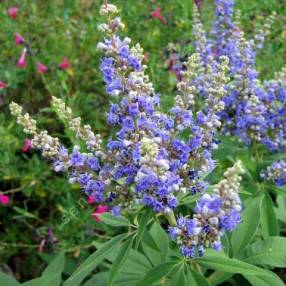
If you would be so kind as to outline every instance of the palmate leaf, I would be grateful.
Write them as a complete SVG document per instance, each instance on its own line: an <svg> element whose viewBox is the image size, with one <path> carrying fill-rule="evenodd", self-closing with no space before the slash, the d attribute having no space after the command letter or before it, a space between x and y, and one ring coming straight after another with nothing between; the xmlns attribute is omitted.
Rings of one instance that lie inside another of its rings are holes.
<svg viewBox="0 0 286 286"><path fill-rule="evenodd" d="M286 267L286 237L271 237L267 239L262 241L257 241L246 248L245 253L245 257L243 260L249 263L261 265L268 265L274 267Z"/></svg>
<svg viewBox="0 0 286 286"><path fill-rule="evenodd" d="M126 234L121 234L103 244L98 250L87 258L75 271L69 279L65 281L64 286L78 286L85 278L89 273L93 271L96 266L101 263L106 256L126 237Z"/></svg>
<svg viewBox="0 0 286 286"><path fill-rule="evenodd" d="M243 250L253 239L258 229L260 221L260 212L263 196L258 197L249 199L247 202L245 210L242 213L242 222L233 233L231 241L233 251L235 256L240 256Z"/></svg>

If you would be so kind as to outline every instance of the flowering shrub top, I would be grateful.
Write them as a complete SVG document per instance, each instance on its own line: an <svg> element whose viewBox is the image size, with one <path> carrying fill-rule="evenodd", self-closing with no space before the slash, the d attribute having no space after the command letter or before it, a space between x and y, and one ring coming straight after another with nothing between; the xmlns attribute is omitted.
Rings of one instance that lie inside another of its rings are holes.
<svg viewBox="0 0 286 286"><path fill-rule="evenodd" d="M77 139L84 141L86 146L86 153L78 146L74 146L72 152L60 144L59 139L51 136L45 131L37 131L36 122L27 114L22 114L22 108L15 103L11 103L11 113L17 117L17 122L24 126L24 131L32 136L32 146L42 150L42 155L52 160L56 172L69 172L69 182L80 184L84 192L98 204L106 203L112 206L111 212L116 215L139 204L143 204L167 215L171 224L176 225L173 213L183 196L204 192L208 186L204 179L205 175L214 169L214 163L211 153L218 143L215 137L216 131L221 125L218 115L224 108L223 97L226 91L225 86L228 80L228 59L224 56L207 63L202 62L199 54L192 55L185 64L186 69L182 74L182 79L177 85L179 93L175 98L175 104L168 114L161 113L159 97L145 73L146 67L143 63L143 52L139 44L132 47L129 38L121 39L117 32L124 27L117 13L117 7L111 4L103 4L100 10L100 14L107 17L107 22L98 26L105 36L104 40L98 44L98 49L104 53L100 66L106 86L106 92L111 96L112 100L107 117L107 123L118 128L115 136L104 146L100 135L93 133L90 126L81 124L81 118L73 118L71 109L60 99L53 97L52 104L59 116L76 135ZM200 231L189 246L192 255L181 246L182 253L187 257L194 256L193 245L199 245L199 254L203 254L203 247L211 246L218 250L223 230L233 230L239 221L240 202L235 190L229 194L219 191L225 184L223 180L213 196L203 195L196 207L197 217L192 220ZM230 184L234 184L234 188L238 188L238 175L241 171L240 165L235 165L234 169L230 169L225 175ZM208 222L200 217L205 212L205 208L214 204L217 205L215 216ZM205 99L204 105L198 100L203 92ZM203 83L203 91L197 88L197 82ZM184 228L184 224L178 223L178 228Z"/></svg>

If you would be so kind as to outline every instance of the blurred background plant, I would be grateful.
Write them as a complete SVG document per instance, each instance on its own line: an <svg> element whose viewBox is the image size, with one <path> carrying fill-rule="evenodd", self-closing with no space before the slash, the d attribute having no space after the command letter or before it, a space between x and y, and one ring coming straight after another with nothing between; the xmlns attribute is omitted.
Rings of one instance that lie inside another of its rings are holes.
<svg viewBox="0 0 286 286"><path fill-rule="evenodd" d="M13 100L19 103L36 118L40 125L68 144L72 138L58 122L54 113L48 106L52 95L62 98L81 117L107 138L112 132L105 123L104 113L107 109L107 99L99 70L99 56L96 45L101 36L96 28L98 21L98 12L101 1L83 0L15 1L5 0L0 2L0 110L0 154L1 158L0 167L0 254L1 268L7 271L12 271L18 280L23 281L38 276L53 254L64 248L70 253L65 272L68 276L76 266L102 238L115 235L113 229L95 220L91 214L96 210L81 199L81 194L70 187L65 179L51 171L48 164L43 162L39 154L30 150L29 142L9 115L8 104ZM148 72L156 89L162 92L163 108L167 109L173 101L174 96L173 91L177 80L180 61L193 51L193 42L191 17L193 4L191 0L175 1L145 1L119 0L113 2L123 9L121 15L126 25L125 33L141 44L145 51L145 59L149 67ZM241 11L243 28L247 35L252 36L256 25L262 25L263 20L274 10L278 13L265 46L259 53L257 67L263 78L268 79L285 64L283 57L286 53L285 41L286 37L285 23L286 5L285 0L254 0L248 1L238 0L237 5ZM213 16L213 0L198 1L203 20L209 29Z"/></svg>

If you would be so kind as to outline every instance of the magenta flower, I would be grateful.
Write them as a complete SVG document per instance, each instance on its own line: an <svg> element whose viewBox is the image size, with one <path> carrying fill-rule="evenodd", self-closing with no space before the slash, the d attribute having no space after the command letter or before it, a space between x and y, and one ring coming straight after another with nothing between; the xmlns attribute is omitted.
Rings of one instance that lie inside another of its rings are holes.
<svg viewBox="0 0 286 286"><path fill-rule="evenodd" d="M92 214L92 216L95 220L96 222L100 222L100 220L99 215L107 212L108 210L108 206L100 205L98 205L96 209Z"/></svg>
<svg viewBox="0 0 286 286"><path fill-rule="evenodd" d="M10 200L9 196L5 195L0 195L0 204L4 205L8 205L10 201Z"/></svg>
<svg viewBox="0 0 286 286"><path fill-rule="evenodd" d="M93 204L95 203L95 200L93 196L89 196L88 199L88 204L92 205Z"/></svg>
<svg viewBox="0 0 286 286"><path fill-rule="evenodd" d="M59 67L61 70L65 70L71 67L71 65L68 59L66 58L65 57L59 65Z"/></svg>
<svg viewBox="0 0 286 286"><path fill-rule="evenodd" d="M47 66L46 66L40 62L38 63L37 64L37 71L39 74L43 74L47 72L48 70Z"/></svg>
<svg viewBox="0 0 286 286"><path fill-rule="evenodd" d="M24 145L21 150L23 150L21 151L25 153L29 152L30 148L31 150L32 144L32 143L30 139L26 138L24 141Z"/></svg>
<svg viewBox="0 0 286 286"><path fill-rule="evenodd" d="M0 81L0 90L2 90L6 88L8 86L7 83L6 83L2 81Z"/></svg>
<svg viewBox="0 0 286 286"><path fill-rule="evenodd" d="M161 13L161 9L159 6L157 9L150 13L150 14L152 18L160 20L164 25L167 25L167 20Z"/></svg>
<svg viewBox="0 0 286 286"><path fill-rule="evenodd" d="M11 7L8 9L8 15L9 15L11 19L15 20L17 17L17 13L18 15L19 8L15 6Z"/></svg>
<svg viewBox="0 0 286 286"><path fill-rule="evenodd" d="M26 58L27 49L25 48L24 48L21 55L20 59L18 61L17 66L20 68L25 68L27 67Z"/></svg>
<svg viewBox="0 0 286 286"><path fill-rule="evenodd" d="M26 41L25 40L19 33L16 33L15 36L15 45L17 46L22 44Z"/></svg>

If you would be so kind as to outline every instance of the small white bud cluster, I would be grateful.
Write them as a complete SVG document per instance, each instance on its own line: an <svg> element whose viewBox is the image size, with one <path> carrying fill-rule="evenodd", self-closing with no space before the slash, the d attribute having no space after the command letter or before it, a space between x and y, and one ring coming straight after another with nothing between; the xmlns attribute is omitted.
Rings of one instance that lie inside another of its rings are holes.
<svg viewBox="0 0 286 286"><path fill-rule="evenodd" d="M226 92L225 87L229 80L228 74L229 68L229 61L228 57L224 56L220 56L220 64L218 64L217 69L218 70L214 70L211 66L208 65L207 70L209 71L207 74L205 82L207 87L206 91L208 95L207 94L206 101L206 106L213 110L214 113L221 112L224 108L224 103L222 99Z"/></svg>
<svg viewBox="0 0 286 286"><path fill-rule="evenodd" d="M60 147L59 140L58 138L49 136L47 131L43 131L37 134L36 121L32 119L28 113L27 113L23 115L22 112L22 107L17 104L13 102L10 104L10 108L12 115L14 115L17 119L17 123L23 126L24 128L24 132L28 134L33 135L32 142L32 147L37 149L41 149L44 157L52 157L57 156Z"/></svg>
<svg viewBox="0 0 286 286"><path fill-rule="evenodd" d="M194 99L198 94L199 93L196 86L191 83L202 71L202 64L200 59L200 55L197 53L195 53L189 57L188 60L185 65L186 65L187 69L186 71L182 71L181 74L183 76L183 80L181 81L177 84L177 88L180 92L181 94L176 96L175 100L175 104L178 106L187 110L191 108L192 107L194 103Z"/></svg>
<svg viewBox="0 0 286 286"><path fill-rule="evenodd" d="M31 116L27 113L23 115L23 111L21 106L14 102L13 101L10 105L10 110L12 115L16 117L17 121L18 124L24 127L24 131L25 133L33 135L37 133L36 121L30 117Z"/></svg>
<svg viewBox="0 0 286 286"><path fill-rule="evenodd" d="M42 150L42 153L44 157L54 157L58 155L59 150L60 146L59 139L57 138L55 138L49 135L47 131L45 130L46 131L42 131L38 134L35 134L34 138L32 140L32 144L33 148L39 149Z"/></svg>
<svg viewBox="0 0 286 286"><path fill-rule="evenodd" d="M154 160L158 154L158 145L153 141L155 140L145 137L141 139L141 150L142 158L139 160L142 160L142 164L143 163L149 162Z"/></svg>
<svg viewBox="0 0 286 286"><path fill-rule="evenodd" d="M115 5L111 4L103 4L100 8L99 14L102 16L104 15L111 14L115 14L119 12L117 7Z"/></svg>
<svg viewBox="0 0 286 286"><path fill-rule="evenodd" d="M81 118L79 117L73 118L72 115L72 111L70 107L67 107L63 100L55 97L52 97L52 105L55 109L59 117L65 122L66 122L70 130L74 132L76 134L76 138L82 140L86 142L86 145L89 150L94 150L100 147L100 146L102 142L101 137L99 134L95 135L91 129L91 125L86 125L82 126L81 123Z"/></svg>
<svg viewBox="0 0 286 286"><path fill-rule="evenodd" d="M99 31L104 33L111 34L115 32L116 30L120 29L124 29L124 25L122 22L120 17L115 17L113 16L119 12L116 6L112 4L103 4L100 9L99 13L102 17L103 16L109 15L107 23L102 23L97 26L97 27Z"/></svg>
<svg viewBox="0 0 286 286"><path fill-rule="evenodd" d="M205 55L206 54L206 50L207 42L206 35L203 24L202 23L200 19L200 14L197 5L193 5L193 13L192 17L193 21L193 33L195 37L196 50L201 54Z"/></svg>
<svg viewBox="0 0 286 286"><path fill-rule="evenodd" d="M222 208L222 212L227 213L228 210L233 209L234 209L239 212L241 211L241 202L238 194L240 186L241 176L239 176L245 172L241 161L237 161L231 168L228 168L224 174L224 179L221 180L214 188L214 194L217 194L222 200L223 204Z"/></svg>
<svg viewBox="0 0 286 286"><path fill-rule="evenodd" d="M137 58L141 61L144 59L143 49L138 42L136 45L131 48L131 53Z"/></svg>
<svg viewBox="0 0 286 286"><path fill-rule="evenodd" d="M72 115L72 111L70 107L67 107L63 100L54 96L52 96L51 106L52 104L52 106L56 111L58 115L61 119L65 121L69 121L71 119Z"/></svg>
<svg viewBox="0 0 286 286"><path fill-rule="evenodd" d="M269 36L271 27L272 27L274 20L277 15L275 11L271 11L273 12L266 18L266 20L263 25L255 34L254 40L257 48L260 49L262 48L266 37Z"/></svg>
<svg viewBox="0 0 286 286"><path fill-rule="evenodd" d="M130 89L131 90L129 94L130 98L134 97L143 93L150 95L154 94L155 91L154 90L153 84L149 81L149 76L147 75L142 71L143 72L132 72L129 74L128 83L127 81L128 86Z"/></svg>

